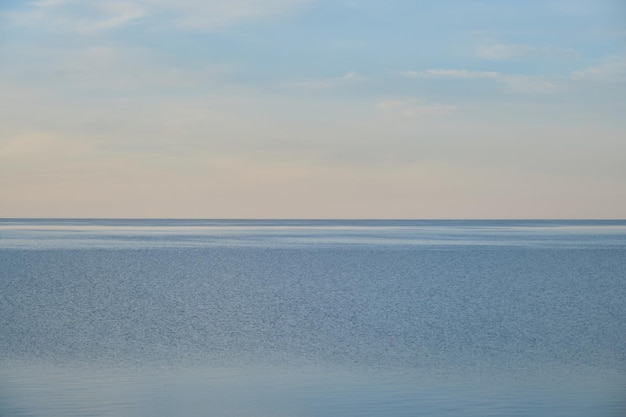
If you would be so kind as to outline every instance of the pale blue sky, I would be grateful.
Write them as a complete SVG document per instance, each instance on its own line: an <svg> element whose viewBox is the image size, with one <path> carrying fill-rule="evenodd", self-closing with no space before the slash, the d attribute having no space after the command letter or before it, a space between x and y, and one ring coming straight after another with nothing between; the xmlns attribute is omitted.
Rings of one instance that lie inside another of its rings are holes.
<svg viewBox="0 0 626 417"><path fill-rule="evenodd" d="M3 116L0 132L0 217L143 217L538 218L625 218L626 208L626 3L619 0L444 1L208 0L43 0L0 2L0 104Z"/></svg>

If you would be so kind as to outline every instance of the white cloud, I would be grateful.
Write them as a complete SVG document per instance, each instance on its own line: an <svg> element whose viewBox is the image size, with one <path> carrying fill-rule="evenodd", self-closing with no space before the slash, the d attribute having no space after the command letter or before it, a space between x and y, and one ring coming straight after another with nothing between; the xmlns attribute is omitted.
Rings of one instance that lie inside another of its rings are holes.
<svg viewBox="0 0 626 417"><path fill-rule="evenodd" d="M35 44L27 44L5 50L19 58L10 62L0 70L0 75L7 83L11 82L15 85L25 85L64 97L70 96L77 93L81 95L97 92L104 93L108 96L121 93L125 96L133 94L156 96L166 92L170 94L174 91L184 94L192 89L207 88L212 85L225 88L224 75L232 72L236 67L232 65L207 63L190 68L182 68L173 61L166 59L148 48L125 46L113 46L105 42L92 41L89 46L77 48L67 48L61 45L53 45L47 48L41 48Z"/></svg>
<svg viewBox="0 0 626 417"><path fill-rule="evenodd" d="M513 74L505 74L493 71L475 71L452 69L429 69L424 71L403 71L401 75L412 78L454 79L465 80L474 80L481 79L492 80L497 83L504 86L506 90L517 93L547 93L555 91L560 88L556 82L547 78L538 76L529 76Z"/></svg>
<svg viewBox="0 0 626 417"><path fill-rule="evenodd" d="M131 4L116 2L108 2L100 5L99 11L103 17L93 23L88 21L81 25L77 25L76 30L80 32L88 34L95 33L105 30L112 29L126 24L140 18L146 14L145 10L135 5Z"/></svg>
<svg viewBox="0 0 626 417"><path fill-rule="evenodd" d="M575 71L570 74L570 78L574 80L584 80L607 81L622 81L626 80L626 57L613 57L608 59L596 66L581 70Z"/></svg>
<svg viewBox="0 0 626 417"><path fill-rule="evenodd" d="M197 30L213 30L254 20L283 15L290 12L311 2L313 0L231 0L227 1L219 0L181 0L174 2L167 0L139 0L147 7L159 13L165 13L171 16L174 24L180 26Z"/></svg>
<svg viewBox="0 0 626 417"><path fill-rule="evenodd" d="M305 79L286 83L287 87L303 88L308 89L325 89L337 87L343 85L349 85L367 80L367 78L353 71L350 71L338 77L315 79Z"/></svg>
<svg viewBox="0 0 626 417"><path fill-rule="evenodd" d="M407 71L400 73L406 77L425 78L445 78L468 79L478 79L482 78L495 79L502 76L501 73L488 71L473 71L449 69L430 69L423 71Z"/></svg>
<svg viewBox="0 0 626 417"><path fill-rule="evenodd" d="M498 78L498 83L503 84L508 91L523 94L536 94L549 93L557 91L561 88L556 82L540 77L534 77L518 75L508 75L506 76L502 76Z"/></svg>
<svg viewBox="0 0 626 417"><path fill-rule="evenodd" d="M141 18L151 18L150 24L171 25L199 30L213 30L258 19L285 14L313 0L267 0L263 1L249 0L180 0L176 1L162 0L131 0L127 1L105 0L82 1L78 0L41 0L31 2L16 10L4 14L12 24L37 29L53 29L59 31L69 31L92 35L116 28L136 21Z"/></svg>
<svg viewBox="0 0 626 417"><path fill-rule="evenodd" d="M607 59L595 66L572 72L567 75L549 77L543 76L533 76L518 74L508 74L492 71L473 71L462 69L429 69L422 71L405 71L400 73L403 77L414 78L450 79L467 80L491 80L502 87L507 91L522 94L541 94L550 93L573 87L572 82L592 81L601 82L626 82L626 57L615 56Z"/></svg>
<svg viewBox="0 0 626 417"><path fill-rule="evenodd" d="M96 0L88 2L83 2L76 0L42 0L29 3L21 8L5 14L13 25L39 30L48 30L76 32L87 35L93 35L122 26L144 17L147 11L136 2L128 2L105 0Z"/></svg>
<svg viewBox="0 0 626 417"><path fill-rule="evenodd" d="M42 0L34 2L32 4L38 7L52 7L66 4L70 2L72 0Z"/></svg>
<svg viewBox="0 0 626 417"><path fill-rule="evenodd" d="M490 60L505 60L531 58L568 59L576 58L579 54L573 48L540 47L520 44L491 44L489 45L481 45L476 49L476 53L479 57Z"/></svg>

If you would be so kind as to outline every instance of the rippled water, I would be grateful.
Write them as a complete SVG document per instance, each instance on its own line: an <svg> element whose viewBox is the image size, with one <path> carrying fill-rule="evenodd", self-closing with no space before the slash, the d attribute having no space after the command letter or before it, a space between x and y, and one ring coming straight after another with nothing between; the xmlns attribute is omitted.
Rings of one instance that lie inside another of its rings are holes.
<svg viewBox="0 0 626 417"><path fill-rule="evenodd" d="M0 220L0 416L539 416L626 416L626 221L251 221L203 220Z"/></svg>

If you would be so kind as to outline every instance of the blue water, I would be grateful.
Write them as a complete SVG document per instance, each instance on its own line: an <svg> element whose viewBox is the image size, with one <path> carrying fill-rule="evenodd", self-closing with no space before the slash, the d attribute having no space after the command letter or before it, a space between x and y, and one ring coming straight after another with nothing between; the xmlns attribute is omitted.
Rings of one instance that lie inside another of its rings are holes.
<svg viewBox="0 0 626 417"><path fill-rule="evenodd" d="M524 416L625 416L626 409L626 221L425 221L219 220L69 220L0 219L0 416Z"/></svg>

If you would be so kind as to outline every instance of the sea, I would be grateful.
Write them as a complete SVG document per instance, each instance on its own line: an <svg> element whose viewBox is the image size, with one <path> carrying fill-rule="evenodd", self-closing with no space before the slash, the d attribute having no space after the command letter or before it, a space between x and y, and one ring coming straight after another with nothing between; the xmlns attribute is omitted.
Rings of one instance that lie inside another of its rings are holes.
<svg viewBox="0 0 626 417"><path fill-rule="evenodd" d="M467 416L626 417L626 220L437 220L200 220L0 219L0 416L57 417L186 417L223 416L254 417Z"/></svg>

